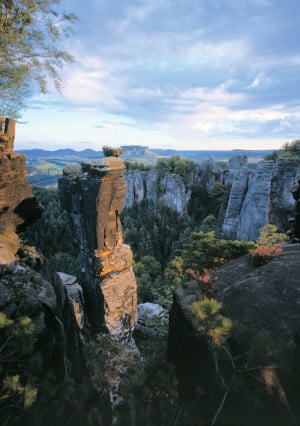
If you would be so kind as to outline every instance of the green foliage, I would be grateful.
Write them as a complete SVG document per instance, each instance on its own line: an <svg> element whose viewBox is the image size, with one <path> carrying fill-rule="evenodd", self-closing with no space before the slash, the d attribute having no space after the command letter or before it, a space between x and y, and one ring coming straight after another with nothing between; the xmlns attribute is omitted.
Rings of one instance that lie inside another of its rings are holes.
<svg viewBox="0 0 300 426"><path fill-rule="evenodd" d="M232 328L232 321L219 313L222 307L221 303L214 299L204 298L203 300L197 301L192 304L191 311L196 315L197 329L202 333L203 333L210 338L211 342L214 346L218 346L223 345L229 336Z"/></svg>
<svg viewBox="0 0 300 426"><path fill-rule="evenodd" d="M173 243L178 239L181 232L185 227L185 221L179 214L164 206L160 205L155 205L150 202L144 201L130 209L125 209L122 215L123 233L124 240L131 246L136 262L145 256L153 256L160 263L163 269L170 258L172 250Z"/></svg>
<svg viewBox="0 0 300 426"><path fill-rule="evenodd" d="M250 253L252 262L254 266L259 267L269 262L276 256L282 253L283 250L280 247L288 241L288 237L286 234L279 232L277 227L272 224L268 224L260 229L259 233L259 237L256 241L257 245Z"/></svg>
<svg viewBox="0 0 300 426"><path fill-rule="evenodd" d="M265 160L275 160L283 158L299 159L300 157L300 140L294 140L293 142L287 143L279 150L275 151L271 154L265 157Z"/></svg>
<svg viewBox="0 0 300 426"><path fill-rule="evenodd" d="M34 194L41 205L44 209L42 216L39 220L27 229L26 236L29 245L33 245L38 248L49 261L55 270L71 274L78 277L80 274L81 265L78 246L71 232L68 227L67 220L67 213L61 209L57 188L48 189L40 187L33 187Z"/></svg>
<svg viewBox="0 0 300 426"><path fill-rule="evenodd" d="M177 256L169 262L166 267L164 273L164 277L166 281L170 284L173 284L174 286L178 286L181 284L183 275L184 273L184 261L182 257L181 256Z"/></svg>
<svg viewBox="0 0 300 426"><path fill-rule="evenodd" d="M161 172L164 173L164 172L168 172L176 174L184 179L186 179L191 171L195 169L196 165L197 164L187 159L183 158L178 155L174 155L168 159L158 159L155 168Z"/></svg>
<svg viewBox="0 0 300 426"><path fill-rule="evenodd" d="M30 317L21 317L16 320L9 319L2 311L0 314L0 409L1 409L3 425L8 425L12 424L19 419L19 410L27 410L36 402L38 391L37 387L33 385L34 379L30 359L33 351L35 340L33 334L33 326Z"/></svg>
<svg viewBox="0 0 300 426"><path fill-rule="evenodd" d="M135 170L148 171L154 168L152 166L139 161L132 161L124 160L124 165L125 163L126 170Z"/></svg>
<svg viewBox="0 0 300 426"><path fill-rule="evenodd" d="M259 233L259 237L256 242L258 245L271 246L278 247L284 244L288 241L288 237L285 233L280 232L276 226L272 224L268 224L266 225L260 229Z"/></svg>
<svg viewBox="0 0 300 426"><path fill-rule="evenodd" d="M229 193L229 188L218 182L216 182L212 192L208 192L205 186L201 183L197 183L192 186L191 197L188 206L188 213L194 224L200 225L202 221L202 226L205 230L212 229L216 229L223 221L228 201ZM208 222L214 217L214 221Z"/></svg>
<svg viewBox="0 0 300 426"><path fill-rule="evenodd" d="M8 398L11 402L13 400L15 405L23 406L24 409L28 409L33 405L37 398L38 389L31 386L31 385L27 384L23 387L20 382L20 378L19 374L14 376L8 376L3 379L3 388L2 390L3 394L2 398L7 400Z"/></svg>
<svg viewBox="0 0 300 426"><path fill-rule="evenodd" d="M249 252L250 249L254 248L254 243L244 241L219 239L215 237L214 231L208 232L199 231L192 233L191 240L184 245L181 256L184 260L184 271L188 268L201 272L205 268L211 271L215 270L226 262L232 260Z"/></svg>
<svg viewBox="0 0 300 426"><path fill-rule="evenodd" d="M1 100L0 115L18 117L24 107L25 100L31 93L31 85L34 80L44 94L46 90L46 81L50 76L55 86L59 90L60 84L59 71L63 64L72 60L71 55L60 47L61 40L70 34L71 26L75 19L75 15L60 11L58 6L59 0L7 0L0 3L0 76Z"/></svg>
<svg viewBox="0 0 300 426"><path fill-rule="evenodd" d="M164 331L137 342L141 357L131 368L128 382L121 389L124 400L122 411L130 415L133 411L135 415L135 424L140 425L147 425L151 426L173 424L170 421L175 415L178 409L178 400L177 381L173 366L165 360L165 356L167 348L167 324ZM161 330L154 321L154 326L157 331Z"/></svg>

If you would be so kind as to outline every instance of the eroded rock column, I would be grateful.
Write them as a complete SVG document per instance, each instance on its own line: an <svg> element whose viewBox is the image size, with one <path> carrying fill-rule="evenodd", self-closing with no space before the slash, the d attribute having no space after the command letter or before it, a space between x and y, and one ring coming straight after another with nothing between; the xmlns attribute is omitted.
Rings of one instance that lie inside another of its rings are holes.
<svg viewBox="0 0 300 426"><path fill-rule="evenodd" d="M26 160L24 155L14 153L15 121L7 118L6 120L0 117L0 265L8 263L16 260L18 251L20 247L20 241L17 232L30 223L34 222L40 216L41 211L32 192L31 187L27 182Z"/></svg>
<svg viewBox="0 0 300 426"><path fill-rule="evenodd" d="M126 189L123 177L124 163L119 157L121 149L104 148L105 158L87 163L82 163L81 167L66 168L59 182L59 186L62 205L67 211L74 234L80 246L83 269L84 290L87 296L89 317L94 326L98 327L104 325L112 335L121 337L131 333L136 323L137 311L137 303L136 282L132 267L132 253L130 247L123 243L120 216L125 201Z"/></svg>

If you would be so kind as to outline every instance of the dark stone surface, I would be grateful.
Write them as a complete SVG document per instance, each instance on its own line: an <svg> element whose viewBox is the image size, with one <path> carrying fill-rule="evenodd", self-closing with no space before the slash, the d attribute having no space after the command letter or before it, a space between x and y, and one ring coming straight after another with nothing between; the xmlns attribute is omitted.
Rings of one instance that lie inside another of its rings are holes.
<svg viewBox="0 0 300 426"><path fill-rule="evenodd" d="M24 264L18 262L14 262L0 267L0 304L1 312L5 313L10 319L16 320L22 316L28 316L32 321L34 328L34 335L36 339L35 350L41 353L45 372L50 368L60 378L70 375L80 382L84 379L85 365L83 360L82 347L79 337L79 332L72 308L64 287L55 272L48 272L51 283L40 274Z"/></svg>
<svg viewBox="0 0 300 426"><path fill-rule="evenodd" d="M258 268L254 268L247 255L228 263L213 275L218 276L217 284L220 289L217 298L223 303L222 314L237 322L242 328L242 332L238 336L238 341L231 338L228 342L232 348L240 354L248 350L252 342L259 333L266 332L279 344L285 345L290 341L298 342L300 329L300 244L292 244L285 247L283 252L267 264ZM188 395L192 395L197 385L207 389L214 380L215 373L213 369L211 355L204 336L197 332L189 306L196 300L197 282L191 282L175 291L173 304L170 315L170 323L168 347L168 358L175 364L177 375L183 389L189 389Z"/></svg>

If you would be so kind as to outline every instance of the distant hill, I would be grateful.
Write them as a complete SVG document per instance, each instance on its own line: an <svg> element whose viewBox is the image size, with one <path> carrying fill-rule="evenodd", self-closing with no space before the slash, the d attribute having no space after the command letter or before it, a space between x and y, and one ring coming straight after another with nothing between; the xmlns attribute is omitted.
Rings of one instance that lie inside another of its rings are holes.
<svg viewBox="0 0 300 426"><path fill-rule="evenodd" d="M217 160L225 160L230 158L235 155L243 154L250 158L262 158L274 152L273 150L243 150L239 149L233 150L180 150L170 149L154 148L150 149L146 146L134 145L129 146L122 146L123 153L121 158L135 161L143 158L156 159L159 157L169 157L174 155L178 155L195 161L204 160L213 157ZM17 153L21 153L32 159L59 158L76 158L91 159L103 157L103 152L91 149L87 149L80 151L73 150L68 148L51 151L40 149L18 150Z"/></svg>
<svg viewBox="0 0 300 426"><path fill-rule="evenodd" d="M35 159L54 158L68 158L72 157L77 158L96 158L103 157L103 153L101 149L101 151L95 151L91 149L87 149L80 151L76 151L72 149L60 149L52 151L45 150L41 149L30 149L26 150L17 150L16 152L26 155L29 158Z"/></svg>
<svg viewBox="0 0 300 426"><path fill-rule="evenodd" d="M213 156L217 161L226 160L236 155L242 154L247 155L248 158L263 158L269 154L273 153L273 150L243 150L239 149L233 150L180 150L154 148L150 150L152 151L160 156L167 157L171 156L176 155L196 161L202 161L207 159Z"/></svg>
<svg viewBox="0 0 300 426"><path fill-rule="evenodd" d="M15 152L27 155L27 166L29 177L29 183L44 186L56 186L58 178L61 176L63 168L69 165L80 164L83 160L98 159L103 157L103 152L89 149L78 151L68 148L52 151L40 149L19 150ZM159 158L167 158L176 155L198 162L204 161L211 157L215 159L217 163L226 162L230 157L240 154L244 154L248 156L250 167L255 168L257 162L274 151L268 150L243 150L221 151L199 150L182 150L160 149L150 149L146 146L134 145L122 146L123 153L121 158L133 162L140 162L149 165L154 165Z"/></svg>

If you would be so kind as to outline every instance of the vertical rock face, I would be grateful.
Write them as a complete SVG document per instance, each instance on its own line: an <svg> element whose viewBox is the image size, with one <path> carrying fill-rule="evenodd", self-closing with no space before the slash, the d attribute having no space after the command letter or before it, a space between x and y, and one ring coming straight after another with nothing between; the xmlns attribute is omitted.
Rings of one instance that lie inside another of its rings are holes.
<svg viewBox="0 0 300 426"><path fill-rule="evenodd" d="M270 206L270 196L272 177L274 162L270 161L259 163L255 174L250 181L249 187L242 206L240 214L237 232L237 237L246 240L257 240L259 229L269 222Z"/></svg>
<svg viewBox="0 0 300 426"><path fill-rule="evenodd" d="M141 203L143 201L148 201L156 204L160 203L183 216L187 215L188 208L188 204L191 198L192 188L193 184L200 182L211 191L211 177L204 176L199 166L193 170L184 180L181 176L168 172L162 172L156 169L144 172L139 170L128 171L123 175L126 183L126 192L125 207L130 208Z"/></svg>
<svg viewBox="0 0 300 426"><path fill-rule="evenodd" d="M14 261L20 245L20 242L16 232L23 226L32 222L39 216L41 212L32 194L31 186L27 182L27 174L25 156L20 154L13 153L15 132L15 121L10 119L4 120L0 118L0 264L4 264Z"/></svg>
<svg viewBox="0 0 300 426"><path fill-rule="evenodd" d="M291 159L281 159L276 162L270 161L264 161L258 164L255 174L251 176L245 167L236 172L231 191L226 214L223 226L223 232L240 239L249 240L256 240L259 234L259 229L268 223L272 223L284 230L286 229L288 216L293 213L295 202L291 193L291 189L296 180L296 176L300 173L300 161Z"/></svg>
<svg viewBox="0 0 300 426"><path fill-rule="evenodd" d="M132 267L132 254L130 248L123 244L120 216L125 201L126 187L123 177L124 162L116 156L121 152L106 147L104 153L108 156L97 161L82 164L81 167L66 168L59 182L60 195L63 208L67 210L74 234L80 246L83 268L83 276L90 320L96 328L104 324L112 335L125 335L131 332L136 323L137 298L135 278Z"/></svg>
<svg viewBox="0 0 300 426"><path fill-rule="evenodd" d="M296 182L293 186L291 190L294 200L295 198L296 203L295 210L294 215L295 213L294 222L294 231L295 237L297 242L300 242L300 176L299 174L296 178Z"/></svg>
<svg viewBox="0 0 300 426"><path fill-rule="evenodd" d="M8 119L4 120L0 118L0 310L14 321L23 316L27 316L32 320L34 336L36 340L33 352L41 354L41 361L45 371L51 371L59 377L64 377L67 373L79 380L83 380L84 368L82 349L73 311L71 307L65 290L56 273L49 270L46 278L26 264L26 250L20 241L17 232L40 217L42 211L32 193L31 187L27 182L26 160L24 155L14 153L15 121ZM38 265L39 264L31 249L29 265Z"/></svg>
<svg viewBox="0 0 300 426"><path fill-rule="evenodd" d="M242 169L236 173L233 182L228 203L226 214L223 225L223 232L228 234L232 234L236 233L238 226L241 211L244 200L248 187L249 173L248 169Z"/></svg>

